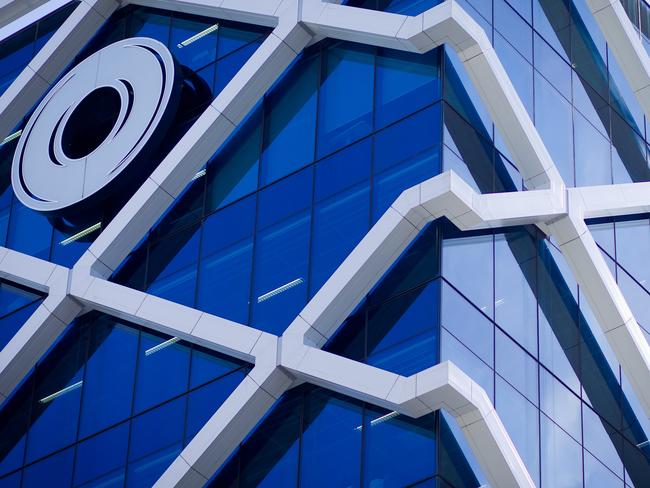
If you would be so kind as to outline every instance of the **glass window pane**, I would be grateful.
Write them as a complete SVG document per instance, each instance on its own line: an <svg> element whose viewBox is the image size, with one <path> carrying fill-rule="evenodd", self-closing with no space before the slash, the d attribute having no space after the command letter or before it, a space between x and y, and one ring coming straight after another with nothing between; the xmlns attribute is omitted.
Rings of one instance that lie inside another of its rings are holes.
<svg viewBox="0 0 650 488"><path fill-rule="evenodd" d="M370 47L345 48L333 47L327 50L325 61L325 71L320 92L318 127L318 153L319 157L326 155L367 135L372 129L373 89L374 79L374 56ZM354 83L349 82L354 79Z"/></svg>
<svg viewBox="0 0 650 488"><path fill-rule="evenodd" d="M337 486L354 487L360 485L360 473L362 426L361 406L346 400L327 391L313 390L306 397L305 417L303 431L301 475L301 482L304 486L315 487L328 487Z"/></svg>
<svg viewBox="0 0 650 488"><path fill-rule="evenodd" d="M319 70L317 61L321 58L313 58L297 65L280 83L268 98L265 121L264 144L261 181L264 186L292 172L313 161L314 155L316 112L316 96Z"/></svg>

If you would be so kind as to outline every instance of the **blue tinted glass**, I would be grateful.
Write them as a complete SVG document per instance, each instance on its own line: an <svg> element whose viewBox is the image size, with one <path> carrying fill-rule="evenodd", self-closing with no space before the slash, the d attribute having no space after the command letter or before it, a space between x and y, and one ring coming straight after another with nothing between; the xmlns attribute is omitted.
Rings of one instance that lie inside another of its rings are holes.
<svg viewBox="0 0 650 488"><path fill-rule="evenodd" d="M400 416L386 420L387 411L372 407L366 410L363 430L365 435L364 474L364 486L370 488L379 486L390 487L405 486L428 477L434 475L436 470L435 416L429 415L416 420Z"/></svg>
<svg viewBox="0 0 650 488"><path fill-rule="evenodd" d="M216 66L216 77L214 89L214 96L218 95L228 83L234 77L244 64L258 48L261 43L262 39L253 42L219 60Z"/></svg>
<svg viewBox="0 0 650 488"><path fill-rule="evenodd" d="M149 37L160 41L167 46L169 43L171 27L171 19L169 15L164 15L153 10L147 9L137 9L129 16L127 28L127 36L132 37L138 36L145 37Z"/></svg>
<svg viewBox="0 0 650 488"><path fill-rule="evenodd" d="M74 457L74 449L67 449L47 458L42 461L30 466L24 470L22 486L26 488L41 488L45 486L51 486L55 478L57 486L70 486L72 481L72 476Z"/></svg>
<svg viewBox="0 0 650 488"><path fill-rule="evenodd" d="M23 30L2 43L0 47L0 75L2 75L21 69L25 66L32 60L34 47L34 42L36 34L36 24Z"/></svg>
<svg viewBox="0 0 650 488"><path fill-rule="evenodd" d="M50 246L52 235L52 227L45 216L27 208L21 204L16 200L14 200L9 226L7 241L7 246L14 250L26 253L43 259L47 259L49 255Z"/></svg>
<svg viewBox="0 0 650 488"><path fill-rule="evenodd" d="M306 398L305 416L304 420L302 448L301 481L305 486L318 487L344 486L349 487L360 486L360 473L362 426L361 407L325 391L313 390Z"/></svg>
<svg viewBox="0 0 650 488"><path fill-rule="evenodd" d="M218 32L216 31L205 34L196 40L192 41L192 38L198 34L202 33L211 26L215 25L216 21L204 20L197 20L181 17L173 17L171 25L171 40L170 42L171 50L181 64L195 71L206 66L216 60L217 46L217 38Z"/></svg>
<svg viewBox="0 0 650 488"><path fill-rule="evenodd" d="M28 435L27 456L27 462L32 461L74 442L77 436L77 432L79 409L83 385L83 369L84 345L81 337L76 333L67 337L36 371L36 383L31 410L31 424Z"/></svg>
<svg viewBox="0 0 650 488"><path fill-rule="evenodd" d="M130 463L127 470L127 487L140 488L153 486L160 477L178 455L181 451L182 443L178 443L163 449L156 452L137 461Z"/></svg>
<svg viewBox="0 0 650 488"><path fill-rule="evenodd" d="M258 110L249 118L243 126L232 138L223 151L217 153L217 156L208 164L208 183L206 199L206 210L209 211L228 204L256 190L258 183L258 175L261 129L261 117Z"/></svg>
<svg viewBox="0 0 650 488"><path fill-rule="evenodd" d="M84 437L128 417L131 412L132 400L138 345L138 331L114 322L106 318L99 318L87 329L90 336L89 349L84 386L80 427L80 435Z"/></svg>
<svg viewBox="0 0 650 488"><path fill-rule="evenodd" d="M219 407L237 387L246 374L246 370L240 370L231 373L190 393L187 402L187 424L184 436L188 439L201 429Z"/></svg>
<svg viewBox="0 0 650 488"><path fill-rule="evenodd" d="M185 392L188 386L190 349L180 343L173 344L158 350L154 348L169 339L142 332L138 354L139 358L135 394L135 411L139 412L181 393Z"/></svg>
<svg viewBox="0 0 650 488"><path fill-rule="evenodd" d="M79 485L91 482L123 467L126 462L129 428L128 422L114 428L89 439L79 444L76 450L74 484ZM120 473L111 473L112 484L116 483L115 477L123 479L123 469L120 469ZM104 483L97 483L101 487Z"/></svg>
<svg viewBox="0 0 650 488"><path fill-rule="evenodd" d="M151 453L174 445L182 440L183 436L185 409L186 402L185 398L181 397L136 417L132 422L129 452L129 461L135 461Z"/></svg>
<svg viewBox="0 0 650 488"><path fill-rule="evenodd" d="M368 312L368 336L367 340L368 362L375 366L407 376L421 371L437 362L437 331L439 311L437 306L439 302L440 284L437 280L430 284L394 299Z"/></svg>
<svg viewBox="0 0 650 488"><path fill-rule="evenodd" d="M242 363L230 357L218 355L217 353L204 351L196 345L192 352L190 382L190 388L205 384L207 382L231 372L238 368L242 367Z"/></svg>
<svg viewBox="0 0 650 488"><path fill-rule="evenodd" d="M374 74L374 57L371 49L360 47L354 49L333 47L328 50L325 62L326 68L320 92L319 110L318 155L322 156L359 139L369 133L372 127L373 88Z"/></svg>
<svg viewBox="0 0 650 488"><path fill-rule="evenodd" d="M223 210L205 220L199 282L198 307L205 311L225 318L243 323L248 323L248 314L253 252L253 239L252 235L255 216L255 198L249 198Z"/></svg>
<svg viewBox="0 0 650 488"><path fill-rule="evenodd" d="M39 296L34 293L12 285L8 283L0 282L0 317L14 311L23 306L36 300Z"/></svg>
<svg viewBox="0 0 650 488"><path fill-rule="evenodd" d="M240 475L240 487L258 487L296 486L298 473L298 451L300 430L302 398L294 398L284 399L264 421L251 437L246 441L241 450Z"/></svg>
<svg viewBox="0 0 650 488"><path fill-rule="evenodd" d="M264 145L261 181L264 186L296 170L313 160L314 154L316 111L316 96L318 80L318 57L304 62L296 66L271 94L268 98L268 108L265 120Z"/></svg>
<svg viewBox="0 0 650 488"><path fill-rule="evenodd" d="M367 232L369 225L369 216L370 190L369 186L370 166L370 142L366 140L348 148L321 162L316 169L315 193L317 201L315 205L314 214L311 263L312 269L311 292L315 293L324 283Z"/></svg>
<svg viewBox="0 0 650 488"><path fill-rule="evenodd" d="M255 251L255 280L253 290L253 325L272 333L281 333L304 305L307 294L307 272L309 245L311 190L312 184L312 171L308 170L281 181L264 191L260 195L258 223L259 227Z"/></svg>
<svg viewBox="0 0 650 488"><path fill-rule="evenodd" d="M247 24L243 25L231 24L221 22L218 31L219 36L218 43L218 59L264 36L265 32L268 32L267 28Z"/></svg>
<svg viewBox="0 0 650 488"><path fill-rule="evenodd" d="M394 51L384 50L377 58L375 128L380 128L409 114L435 101L440 95L439 66L438 67L439 51L433 51L425 55L406 53L398 53Z"/></svg>

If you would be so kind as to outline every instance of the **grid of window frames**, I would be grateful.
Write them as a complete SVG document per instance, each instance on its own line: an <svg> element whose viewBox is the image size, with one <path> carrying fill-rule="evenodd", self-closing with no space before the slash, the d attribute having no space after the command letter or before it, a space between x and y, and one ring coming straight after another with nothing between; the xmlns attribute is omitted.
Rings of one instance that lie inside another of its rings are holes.
<svg viewBox="0 0 650 488"><path fill-rule="evenodd" d="M400 191L444 169L454 169L480 192L521 190L521 183L501 139L453 53L439 50L424 57L342 43L322 42L303 55L253 113L245 125L208 165L206 177L198 178L113 279L275 333L282 331ZM515 228L492 233L459 234L451 225L439 222L429 226L352 315L327 347L332 351L407 375L445 359L454 361L486 389L538 486L641 486L650 476L645 443L649 425L599 330L587 304L556 247L532 228ZM567 183L579 185L648 180L644 118L583 0L465 0L461 3L486 30ZM216 477L215 486L273 486L279 479L306 486L341 484L348 486L478 486L485 478L454 424L444 413L413 421L318 389L307 387L288 393ZM646 220L593 223L592 229L640 323L649 327L646 277L650 229ZM363 7L414 13L430 8L430 2L364 2ZM139 11L147 35L161 35L155 12Z"/></svg>

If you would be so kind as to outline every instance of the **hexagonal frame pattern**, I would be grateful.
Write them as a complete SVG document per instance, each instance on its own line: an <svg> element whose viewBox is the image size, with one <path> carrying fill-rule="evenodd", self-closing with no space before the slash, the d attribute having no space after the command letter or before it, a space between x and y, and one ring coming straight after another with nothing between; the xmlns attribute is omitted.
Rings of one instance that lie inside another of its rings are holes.
<svg viewBox="0 0 650 488"><path fill-rule="evenodd" d="M492 486L533 487L531 478L484 390L454 365L446 361L408 378L320 350L360 301L427 223L444 215L462 230L534 223L557 242L596 314L599 324L639 398L646 414L650 416L650 349L586 225L584 219L650 212L650 182L596 187L567 188L482 28L457 4L448 0L416 17L355 8L319 0L136 0L129 2L273 27L273 31L188 131L71 270L4 248L0 248L0 277L48 294L45 300L0 353L0 401L4 401L73 319L91 308L252 363L254 367L161 477L156 486L202 486L286 390L304 380L415 418L443 408L455 418ZM403 192L280 337L107 281L109 277L162 214L174 203L193 176L235 129L306 45L327 37L422 53L445 43L455 50L505 141L529 191L481 195L452 172L443 173ZM5 136L29 108L47 91L59 74L122 2L115 0L83 0L0 99L0 136ZM590 6L614 50L643 108L649 116L650 61L616 0L589 0Z"/></svg>

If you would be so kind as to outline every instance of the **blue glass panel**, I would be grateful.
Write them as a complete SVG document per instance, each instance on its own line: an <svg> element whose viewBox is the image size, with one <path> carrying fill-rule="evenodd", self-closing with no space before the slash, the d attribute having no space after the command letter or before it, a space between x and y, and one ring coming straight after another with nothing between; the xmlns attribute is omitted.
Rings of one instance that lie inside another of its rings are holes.
<svg viewBox="0 0 650 488"><path fill-rule="evenodd" d="M208 165L208 183L206 199L206 212L226 205L256 190L258 183L258 174L261 131L261 112L258 110L249 118L243 126L232 138L223 151L217 153L215 157Z"/></svg>
<svg viewBox="0 0 650 488"><path fill-rule="evenodd" d="M259 228L255 251L255 278L253 290L253 326L279 335L295 317L306 301L307 291L307 273L309 246L310 212L313 173L310 169L283 180L260 193L258 223Z"/></svg>
<svg viewBox="0 0 650 488"><path fill-rule="evenodd" d="M406 486L435 474L436 465L435 418L432 414L416 420L401 416L387 419L388 411L372 407L366 409L363 430L365 437L364 474L364 486L369 488Z"/></svg>
<svg viewBox="0 0 650 488"><path fill-rule="evenodd" d="M496 382L495 404L500 417L536 485L539 486L539 412L534 405L497 375ZM497 355L497 363L501 357Z"/></svg>
<svg viewBox="0 0 650 488"><path fill-rule="evenodd" d="M186 399L181 397L136 417L132 420L131 435L128 458L130 462L141 458L153 452L175 445L183 439Z"/></svg>
<svg viewBox="0 0 650 488"><path fill-rule="evenodd" d="M541 461L543 486L556 488L571 488L582 485L582 450L577 442L546 417L542 414L541 419Z"/></svg>
<svg viewBox="0 0 650 488"><path fill-rule="evenodd" d="M80 436L83 437L103 429L129 416L131 412L133 391L138 344L138 332L131 328L115 323L107 317L103 317L93 322L88 329L89 338L89 357L86 364L86 376L84 380L84 386L80 427Z"/></svg>
<svg viewBox="0 0 650 488"><path fill-rule="evenodd" d="M0 74L3 75L21 69L25 66L32 60L34 47L34 43L36 36L36 24L21 31L2 43L0 47Z"/></svg>
<svg viewBox="0 0 650 488"><path fill-rule="evenodd" d="M247 370L243 369L231 373L190 393L187 402L187 414L185 434L186 439L190 439L199 431L239 384L247 373Z"/></svg>
<svg viewBox="0 0 650 488"><path fill-rule="evenodd" d="M535 295L536 249L534 237L527 230L520 230L497 235L495 241L495 320L500 326L533 355L537 355L537 301Z"/></svg>
<svg viewBox="0 0 650 488"><path fill-rule="evenodd" d="M119 478L124 479L123 470L118 474L111 472L123 467L126 462L127 448L129 437L129 423L125 423L89 439L79 444L76 450L74 485L87 484L110 473L111 484L114 486ZM103 486L107 479L102 479L96 486Z"/></svg>
<svg viewBox="0 0 650 488"><path fill-rule="evenodd" d="M152 245L149 252L147 275L148 291L157 296L190 306L194 306L195 289L200 237L200 229L192 227L169 236L164 237L161 241Z"/></svg>
<svg viewBox="0 0 650 488"><path fill-rule="evenodd" d="M412 113L440 98L439 59L439 51L433 51L424 55L407 53L398 53L394 51L382 50L377 58L376 91L375 128L380 128L403 117Z"/></svg>
<svg viewBox="0 0 650 488"><path fill-rule="evenodd" d="M192 352L190 380L190 389L202 385L207 382L231 372L238 368L242 367L242 363L231 357L223 356L211 351L204 351L201 347L195 346Z"/></svg>
<svg viewBox="0 0 650 488"><path fill-rule="evenodd" d="M261 184L266 185L296 170L313 160L314 154L316 114L316 96L319 70L317 62L320 58L312 58L297 65L268 97L264 136L264 149L262 157L262 165Z"/></svg>
<svg viewBox="0 0 650 488"><path fill-rule="evenodd" d="M127 471L127 480L126 487L141 488L153 486L160 477L178 455L181 451L181 442L174 445L163 449L135 462L129 464Z"/></svg>
<svg viewBox="0 0 650 488"><path fill-rule="evenodd" d="M218 60L216 67L216 76L213 93L215 97L223 90L230 80L234 77L244 64L260 46L262 40L261 38Z"/></svg>
<svg viewBox="0 0 650 488"><path fill-rule="evenodd" d="M364 236L369 228L369 210L370 190L368 181L370 174L370 142L365 140L348 148L321 162L316 168L315 194L316 202L314 212L311 265L311 292L315 293Z"/></svg>
<svg viewBox="0 0 650 488"><path fill-rule="evenodd" d="M253 227L255 219L255 207L256 199L252 197L237 203L213 215L205 221L199 282L198 305L204 311L242 323L248 323L249 302L253 252Z"/></svg>
<svg viewBox="0 0 650 488"><path fill-rule="evenodd" d="M180 64L186 66L195 71L208 65L216 60L218 31L216 31L205 34L198 39L188 43L186 42L216 23L217 22L210 19L201 20L180 16L174 16L171 25L171 37L170 44L171 50Z"/></svg>
<svg viewBox="0 0 650 488"><path fill-rule="evenodd" d="M22 487L27 488L42 488L46 486L52 486L53 477L55 479L58 487L71 486L74 456L74 449L67 449L49 457L42 461L30 466L24 470L23 477Z"/></svg>
<svg viewBox="0 0 650 488"><path fill-rule="evenodd" d="M318 133L318 156L323 156L335 150L351 143L368 134L372 128L373 87L374 79L374 57L370 48L360 47L346 48L332 47L327 52L325 60L325 72L319 96Z"/></svg>
<svg viewBox="0 0 650 488"><path fill-rule="evenodd" d="M156 351L152 349L169 339L142 332L138 354L139 358L135 394L135 411L139 412L186 391L188 386L190 349L180 343L175 343Z"/></svg>
<svg viewBox="0 0 650 488"><path fill-rule="evenodd" d="M10 284L8 283L0 282L0 316L3 316L14 311L23 306L34 301L40 297L35 293Z"/></svg>
<svg viewBox="0 0 650 488"><path fill-rule="evenodd" d="M264 421L251 437L244 444L241 449L241 453L239 487L261 487L296 486L298 474L298 451L301 421L302 398L289 397L284 399Z"/></svg>
<svg viewBox="0 0 650 488"><path fill-rule="evenodd" d="M337 486L354 487L360 485L360 473L362 426L361 406L325 391L314 390L306 396L305 414L302 442L301 482L304 486L315 487L326 487Z"/></svg>
<svg viewBox="0 0 650 488"><path fill-rule="evenodd" d="M493 239L491 235L483 236L452 238L443 239L442 264L442 270L443 276L474 304L478 308L490 318L493 312ZM473 276L471 280L466 279L467 276Z"/></svg>
<svg viewBox="0 0 650 488"><path fill-rule="evenodd" d="M46 217L20 204L16 199L14 201L10 219L7 241L7 246L14 250L26 253L46 260L49 256L52 233L52 227Z"/></svg>
<svg viewBox="0 0 650 488"><path fill-rule="evenodd" d="M440 281L436 280L427 285L387 302L368 312L368 334L367 343L368 363L375 366L407 376L421 371L437 363L437 354L438 350L437 337L439 311L437 306L440 299Z"/></svg>
<svg viewBox="0 0 650 488"><path fill-rule="evenodd" d="M128 17L127 32L127 37L134 37L138 36L145 37L149 37L160 41L167 46L169 43L171 27L171 17L152 9L137 9Z"/></svg>
<svg viewBox="0 0 650 488"><path fill-rule="evenodd" d="M256 26L249 24L234 24L221 22L219 27L218 52L217 56L219 59L236 50L262 37L269 30L265 27Z"/></svg>
<svg viewBox="0 0 650 488"><path fill-rule="evenodd" d="M30 462L72 443L77 437L78 419L81 395L83 386L83 364L85 344L80 335L76 333L65 338L58 348L49 355L45 362L38 367L36 373L36 383L31 410L31 424L28 435L26 462Z"/></svg>

